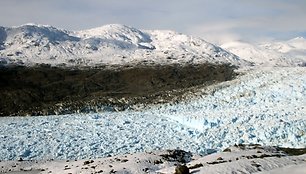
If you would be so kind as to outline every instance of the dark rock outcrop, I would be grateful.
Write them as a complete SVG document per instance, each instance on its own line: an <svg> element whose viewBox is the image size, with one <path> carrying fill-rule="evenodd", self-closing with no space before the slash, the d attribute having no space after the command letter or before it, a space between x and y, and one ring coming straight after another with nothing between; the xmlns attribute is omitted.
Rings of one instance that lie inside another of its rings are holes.
<svg viewBox="0 0 306 174"><path fill-rule="evenodd" d="M51 67L46 65L42 65L34 67L14 66L10 66L0 67L0 116L29 115L37 115L66 114L76 112L83 112L104 108L116 108L119 110L123 110L134 104L140 103L145 104L158 102L162 98L163 102L167 102L183 93L184 89L200 85L229 80L235 76L234 69L232 66L224 64L220 65L210 64L204 64L200 65L151 65L153 66L144 65L129 67L121 67L105 68L101 67L95 68L91 67L75 68L69 68Z"/></svg>

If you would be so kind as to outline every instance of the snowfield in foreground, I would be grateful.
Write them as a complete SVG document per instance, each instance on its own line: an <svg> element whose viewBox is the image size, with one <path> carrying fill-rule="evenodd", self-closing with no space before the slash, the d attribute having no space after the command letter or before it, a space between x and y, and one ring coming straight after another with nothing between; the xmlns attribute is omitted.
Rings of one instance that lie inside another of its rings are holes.
<svg viewBox="0 0 306 174"><path fill-rule="evenodd" d="M12 174L19 173L29 173L33 174L40 173L63 173L67 174L76 173L88 174L97 173L141 174L146 173L172 174L179 169L180 164L184 163L185 172L187 169L190 173L194 173L217 174L215 173L229 174L238 173L236 174L255 173L266 174L270 173L285 174L289 173L294 174L304 174L306 167L306 155L292 156L278 148L272 147L263 147L258 145L248 146L240 145L242 146L237 146L229 147L226 152L222 152L209 155L203 157L195 156L188 152L177 150L169 150L148 152L122 155L105 158L82 160L67 160L63 161L57 160L27 161L6 161L0 162L0 173L3 172Z"/></svg>
<svg viewBox="0 0 306 174"><path fill-rule="evenodd" d="M200 154L204 154L223 149L236 143L257 143L265 145L272 145L296 147L305 147L306 141L306 68L267 68L260 70L253 70L235 80L222 83L215 86L201 89L187 100L179 103L153 106L137 111L112 112L58 116L30 117L11 117L1 118L0 129L0 148L1 160L34 159L68 159L104 157L110 155L123 154L161 149L174 149L178 148Z"/></svg>

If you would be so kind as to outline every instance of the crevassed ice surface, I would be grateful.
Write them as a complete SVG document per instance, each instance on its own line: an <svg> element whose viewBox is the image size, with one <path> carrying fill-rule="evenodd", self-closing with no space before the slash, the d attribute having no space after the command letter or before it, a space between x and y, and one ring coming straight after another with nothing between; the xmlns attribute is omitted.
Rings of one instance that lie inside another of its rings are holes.
<svg viewBox="0 0 306 174"><path fill-rule="evenodd" d="M166 118L141 113L127 112L121 113L82 114L76 115L55 116L35 117L27 117L1 118L1 122L0 139L1 139L0 148L1 159L19 159L20 157L24 159L66 159L89 158L103 157L110 155L140 152L146 150L175 148L180 147L188 149L203 148L193 141L193 137L200 132L187 128L182 125L168 121Z"/></svg>
<svg viewBox="0 0 306 174"><path fill-rule="evenodd" d="M306 129L305 125L306 121L306 68L275 68L256 71L232 81L215 86L216 90L212 91L207 95L201 95L189 101L170 106L159 106L154 112L177 121L184 125L195 128L203 133L205 138L203 142L205 147L214 148L223 148L236 143L258 143L268 145L275 145L296 147L301 146L305 147L306 143ZM203 89L202 93L208 92Z"/></svg>
<svg viewBox="0 0 306 174"><path fill-rule="evenodd" d="M232 81L222 83L210 88L200 90L187 100L174 104L155 105L140 111L113 112L56 116L34 117L12 117L0 118L0 154L1 160L6 160L22 158L27 159L46 159L50 158L63 159L88 158L102 157L110 155L147 151L155 149L168 149L178 148L203 154L209 152L213 149L220 150L236 143L258 143L266 145L274 145L296 147L305 147L306 141L306 68L272 68L253 71Z"/></svg>

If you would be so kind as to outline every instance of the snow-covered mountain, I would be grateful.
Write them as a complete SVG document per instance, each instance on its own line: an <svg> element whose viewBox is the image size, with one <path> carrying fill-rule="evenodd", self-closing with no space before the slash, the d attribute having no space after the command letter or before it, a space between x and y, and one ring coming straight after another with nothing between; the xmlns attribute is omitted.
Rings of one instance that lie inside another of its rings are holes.
<svg viewBox="0 0 306 174"><path fill-rule="evenodd" d="M235 41L223 44L221 48L217 46L207 42L202 39L166 30L139 30L135 28L118 24L112 24L87 30L79 31L68 31L45 25L25 24L25 25L14 27L0 27L0 64L23 64L27 65L42 64L50 64L56 66L85 66L116 65L155 64L173 64L177 63L182 64L191 63L195 64L207 62L216 63L229 63L240 66L249 65L248 61L256 65L267 66L305 66L306 58L306 39L302 37L295 38L287 41L281 41L275 42L254 44L241 41Z"/></svg>
<svg viewBox="0 0 306 174"><path fill-rule="evenodd" d="M159 31L161 30L145 31L140 30L130 27L117 24L106 25L98 28L80 31L68 31L49 26L31 24L27 24L16 27L0 27L0 58L1 64L17 63L18 64L32 65L38 63L57 65L73 66L78 65L86 66L101 65L120 65L144 63L145 64L156 63L160 64L179 63L183 64L190 63L196 64L209 61L215 63L222 62L237 65L246 63L239 60L239 57L201 39L170 31Z"/></svg>
<svg viewBox="0 0 306 174"><path fill-rule="evenodd" d="M257 65L268 66L306 66L306 39L302 37L298 37L287 41L282 41L266 43L253 44L241 41L235 41L223 44L221 47L232 52L240 57L245 60L252 62Z"/></svg>
<svg viewBox="0 0 306 174"><path fill-rule="evenodd" d="M111 65L165 64L229 63L240 66L249 65L249 61L259 66L254 69L248 69L235 79L208 86L198 86L185 93L182 101L176 100L172 102L147 105L135 105L133 109L117 112L112 111L74 114L57 116L27 117L1 117L0 126L0 173L51 173L106 173L175 173L175 164L184 163L192 173L282 173L305 171L305 155L291 156L280 151L280 149L272 146L302 148L305 152L306 136L306 69L302 67L282 67L264 68L260 66L305 66L306 42L304 38L297 38L283 42L265 43L256 45L243 42L232 42L221 46L242 57L235 55L203 40L171 31L145 31L122 25L108 25L84 31L68 31L49 26L29 24L17 27L0 27L0 66L15 64L33 65L42 63L57 66L88 66ZM61 86L64 76L57 87L68 91L77 86L72 85L76 80L66 86ZM177 160L174 155L184 157L192 153L197 154L185 161ZM22 87L21 92L34 93ZM263 145L245 146L241 144L259 144ZM4 82L3 93L8 93ZM21 100L37 101L25 97ZM19 94L8 96L15 99ZM102 74L93 74L100 78ZM200 158L199 154L203 155L211 154ZM83 159L78 161L73 159Z"/></svg>

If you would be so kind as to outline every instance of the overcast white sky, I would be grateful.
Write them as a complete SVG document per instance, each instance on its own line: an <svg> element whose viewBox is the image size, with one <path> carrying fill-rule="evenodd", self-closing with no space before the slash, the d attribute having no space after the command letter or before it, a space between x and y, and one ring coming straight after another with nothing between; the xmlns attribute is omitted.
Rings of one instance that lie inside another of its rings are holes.
<svg viewBox="0 0 306 174"><path fill-rule="evenodd" d="M287 39L299 36L306 36L306 0L1 0L0 7L0 26L14 26L29 23L47 24L70 30L79 30L102 26L106 24L115 23L123 24L141 29L168 29L201 37L206 40L216 43L221 43L237 39L245 40L276 39Z"/></svg>

